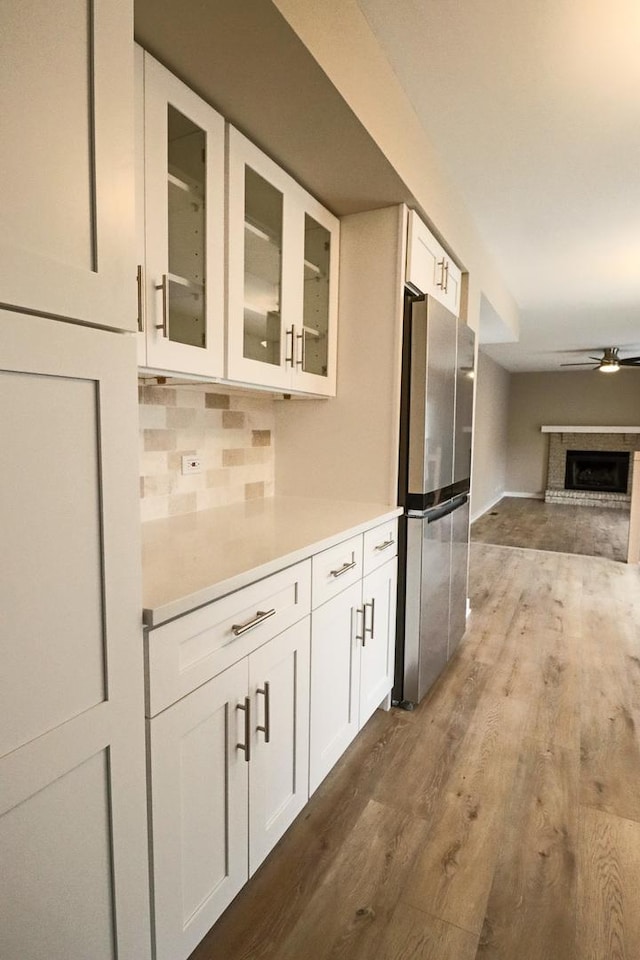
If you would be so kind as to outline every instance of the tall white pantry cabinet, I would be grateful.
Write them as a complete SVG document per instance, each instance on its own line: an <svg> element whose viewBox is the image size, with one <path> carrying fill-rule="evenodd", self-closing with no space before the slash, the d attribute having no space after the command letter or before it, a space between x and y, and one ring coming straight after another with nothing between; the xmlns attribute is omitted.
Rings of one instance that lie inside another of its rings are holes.
<svg viewBox="0 0 640 960"><path fill-rule="evenodd" d="M150 957L144 739L143 653L141 645L135 336L136 308L133 239L133 45L131 0L4 0L0 8L0 433L2 448L0 499L0 956L5 960L146 960Z"/></svg>

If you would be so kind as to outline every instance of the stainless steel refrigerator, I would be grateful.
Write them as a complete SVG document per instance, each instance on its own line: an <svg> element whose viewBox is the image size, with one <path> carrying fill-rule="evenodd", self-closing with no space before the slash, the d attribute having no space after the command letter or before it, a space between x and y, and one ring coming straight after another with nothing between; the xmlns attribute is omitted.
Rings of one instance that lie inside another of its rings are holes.
<svg viewBox="0 0 640 960"><path fill-rule="evenodd" d="M436 300L407 292L405 304L399 498L406 511L401 519L396 667L394 702L407 706L420 702L457 647L465 631L466 620L470 482L474 367L474 333Z"/></svg>

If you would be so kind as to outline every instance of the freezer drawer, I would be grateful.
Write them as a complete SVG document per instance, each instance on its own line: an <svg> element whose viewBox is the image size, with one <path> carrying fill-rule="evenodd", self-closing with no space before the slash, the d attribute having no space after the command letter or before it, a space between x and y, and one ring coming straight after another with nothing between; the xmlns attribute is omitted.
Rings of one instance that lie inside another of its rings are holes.
<svg viewBox="0 0 640 960"><path fill-rule="evenodd" d="M407 523L407 545L403 699L416 703L421 700L443 669L448 659L448 645L452 514L447 515L431 523L425 518L408 518Z"/></svg>
<svg viewBox="0 0 640 960"><path fill-rule="evenodd" d="M469 543L469 500L451 514L452 528L451 551L451 562L448 659L452 656L462 639L466 629Z"/></svg>

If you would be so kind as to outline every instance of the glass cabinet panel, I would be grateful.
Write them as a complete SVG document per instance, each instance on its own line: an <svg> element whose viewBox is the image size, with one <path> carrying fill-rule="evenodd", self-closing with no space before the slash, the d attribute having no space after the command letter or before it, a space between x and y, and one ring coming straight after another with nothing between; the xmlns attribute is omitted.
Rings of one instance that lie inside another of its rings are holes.
<svg viewBox="0 0 640 960"><path fill-rule="evenodd" d="M283 194L248 166L245 169L244 277L244 309L243 354L245 358L278 366L281 361L281 315L283 207Z"/></svg>
<svg viewBox="0 0 640 960"><path fill-rule="evenodd" d="M166 290L167 334L172 341L206 349L205 299L206 263L205 236L206 197L205 182L206 160L206 132L172 106L168 105L168 273Z"/></svg>
<svg viewBox="0 0 640 960"><path fill-rule="evenodd" d="M329 231L318 223L309 215L305 213L304 266L304 290L302 340L302 353L299 361L304 372L326 377L328 373L329 313L331 235Z"/></svg>

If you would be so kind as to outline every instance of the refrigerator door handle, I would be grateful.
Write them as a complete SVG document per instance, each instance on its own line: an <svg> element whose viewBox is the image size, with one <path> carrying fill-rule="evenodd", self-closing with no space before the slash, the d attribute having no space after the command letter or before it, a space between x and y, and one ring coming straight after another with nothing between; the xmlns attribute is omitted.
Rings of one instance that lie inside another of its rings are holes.
<svg viewBox="0 0 640 960"><path fill-rule="evenodd" d="M457 498L438 508L429 511L425 514L425 518L429 524L438 520L452 513L466 503L468 499L468 495L465 494L463 497Z"/></svg>

